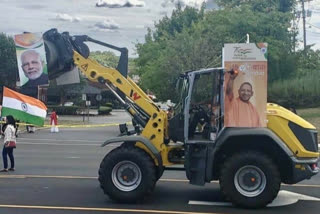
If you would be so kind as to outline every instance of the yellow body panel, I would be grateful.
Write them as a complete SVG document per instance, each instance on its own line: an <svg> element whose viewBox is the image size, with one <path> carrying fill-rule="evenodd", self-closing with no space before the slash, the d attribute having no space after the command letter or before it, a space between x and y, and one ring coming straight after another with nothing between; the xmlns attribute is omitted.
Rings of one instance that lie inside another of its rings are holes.
<svg viewBox="0 0 320 214"><path fill-rule="evenodd" d="M296 114L283 107L276 104L270 103L268 103L267 106L267 115L273 115L281 117L291 121L294 123L299 125L304 128L309 129L316 129L313 125Z"/></svg>
<svg viewBox="0 0 320 214"><path fill-rule="evenodd" d="M302 118L288 110L278 105L274 104L267 104L267 115L268 123L267 127L273 131L288 147L297 157L302 158L315 158L319 157L319 152L313 152L307 151L296 137L294 133L291 130L288 125L289 121L291 121L296 124L304 128L309 129L316 129L314 126Z"/></svg>

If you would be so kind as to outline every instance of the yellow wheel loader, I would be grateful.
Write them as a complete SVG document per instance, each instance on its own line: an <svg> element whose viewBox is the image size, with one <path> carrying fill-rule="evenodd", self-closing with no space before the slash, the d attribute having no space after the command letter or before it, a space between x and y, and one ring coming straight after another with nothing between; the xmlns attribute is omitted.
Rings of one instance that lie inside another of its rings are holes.
<svg viewBox="0 0 320 214"><path fill-rule="evenodd" d="M141 201L152 193L158 180L165 170L170 170L180 168L185 171L191 185L204 185L214 180L219 180L222 194L235 205L248 208L255 208L264 207L275 199L280 188L281 183L292 184L308 179L319 172L318 164L319 158L317 135L315 127L297 115L280 106L273 104L267 104L267 118L268 122L266 128L250 128L224 127L224 121L223 76L226 71L222 68L203 69L184 73L179 78L177 85L180 94L179 101L175 106L173 115L168 119L167 113L159 108L128 76L128 52L126 48L121 48L95 40L87 36L71 36L66 32L61 34L55 29L51 29L44 34L50 80L76 66L87 79L111 90L132 117L134 130L129 130L126 124L120 124L120 135L105 141L101 146L121 142L120 146L106 154L100 165L99 174L100 185L104 192L113 200L128 203ZM90 51L84 42L92 42L119 51L121 55L116 69L104 67L95 61L88 58Z"/></svg>

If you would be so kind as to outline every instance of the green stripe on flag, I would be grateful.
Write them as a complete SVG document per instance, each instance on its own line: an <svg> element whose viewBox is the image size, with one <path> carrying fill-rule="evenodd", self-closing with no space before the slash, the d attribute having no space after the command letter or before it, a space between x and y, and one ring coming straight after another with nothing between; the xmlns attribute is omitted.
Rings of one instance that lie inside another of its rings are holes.
<svg viewBox="0 0 320 214"><path fill-rule="evenodd" d="M32 115L22 111L10 108L4 107L2 107L2 114L0 115L5 116L11 115L17 120L18 120L35 125L39 126L43 126L45 118L40 117Z"/></svg>

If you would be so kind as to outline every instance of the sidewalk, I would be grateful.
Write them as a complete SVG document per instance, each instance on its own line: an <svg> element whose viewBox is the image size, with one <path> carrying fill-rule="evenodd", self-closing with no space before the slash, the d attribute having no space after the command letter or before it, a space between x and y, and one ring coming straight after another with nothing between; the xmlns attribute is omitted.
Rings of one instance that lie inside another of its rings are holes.
<svg viewBox="0 0 320 214"><path fill-rule="evenodd" d="M90 125L96 125L100 127L109 126L117 126L118 124L125 123L129 123L132 121L130 116L129 115L125 110L121 109L115 109L109 114L111 115L89 115L89 119L88 121L88 116L86 114L84 118L82 115L57 115L59 116L58 121L58 125L62 127L60 128L65 128L69 126L70 126L70 128L78 127L82 127L81 125L83 125L83 127L91 127ZM36 127L36 130L46 129L50 128L50 115L47 115L45 122L44 127ZM21 133L26 133L26 126L24 125L19 125L18 131L18 135L23 134ZM22 124L24 124L23 121Z"/></svg>
<svg viewBox="0 0 320 214"><path fill-rule="evenodd" d="M131 121L131 118L124 109L115 109L109 114L111 115L103 115L91 114L92 113L94 113L93 110L88 117L88 115L59 115L58 122L59 125L74 124L96 124L117 123L121 123ZM50 115L48 115L45 121L45 124L48 125L50 124Z"/></svg>

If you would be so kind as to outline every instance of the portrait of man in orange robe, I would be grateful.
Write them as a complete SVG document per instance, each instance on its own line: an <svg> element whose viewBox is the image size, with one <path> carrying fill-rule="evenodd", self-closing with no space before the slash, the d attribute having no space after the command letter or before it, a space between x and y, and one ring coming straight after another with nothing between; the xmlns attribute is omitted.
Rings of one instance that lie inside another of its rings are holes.
<svg viewBox="0 0 320 214"><path fill-rule="evenodd" d="M262 127L260 119L259 114L255 106L250 102L250 98L254 95L254 91L251 83L247 82L243 82L240 86L238 90L238 97L235 97L233 91L234 80L238 77L238 73L234 72L235 73L228 73L229 76L226 80L225 103L226 108L225 113L225 126L232 127Z"/></svg>

